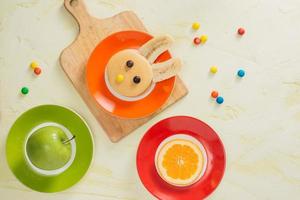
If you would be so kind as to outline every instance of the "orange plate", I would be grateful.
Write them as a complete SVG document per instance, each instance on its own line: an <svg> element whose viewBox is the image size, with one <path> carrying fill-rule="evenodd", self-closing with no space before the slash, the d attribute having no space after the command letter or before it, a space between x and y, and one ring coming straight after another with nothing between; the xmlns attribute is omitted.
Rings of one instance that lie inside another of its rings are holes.
<svg viewBox="0 0 300 200"><path fill-rule="evenodd" d="M130 102L122 100L112 95L107 88L105 81L105 68L112 55L123 49L137 49L153 37L147 33L136 31L121 31L123 32L118 32L111 35L106 38L99 43L92 53L88 61L87 66L86 76L88 88L90 93L101 107L113 115L124 118L139 118L148 116L156 111L167 101L173 90L175 82L175 77L156 83L156 85L152 92L146 97L140 100ZM165 52L159 56L155 62L161 62L171 58L170 52Z"/></svg>

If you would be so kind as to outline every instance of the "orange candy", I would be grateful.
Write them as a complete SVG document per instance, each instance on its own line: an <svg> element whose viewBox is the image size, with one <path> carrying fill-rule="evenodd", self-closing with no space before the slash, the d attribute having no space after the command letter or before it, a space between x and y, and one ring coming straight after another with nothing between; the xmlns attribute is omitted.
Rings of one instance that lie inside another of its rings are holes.
<svg viewBox="0 0 300 200"><path fill-rule="evenodd" d="M245 33L245 29L243 28L239 28L237 32L238 32L239 35L244 35Z"/></svg>
<svg viewBox="0 0 300 200"><path fill-rule="evenodd" d="M218 92L216 91L212 91L211 94L212 99L213 98L217 98L218 96Z"/></svg>
<svg viewBox="0 0 300 200"><path fill-rule="evenodd" d="M193 41L195 45L199 45L201 42L200 38L199 37L195 37Z"/></svg>
<svg viewBox="0 0 300 200"><path fill-rule="evenodd" d="M37 75L40 75L42 70L40 69L42 68L37 67L34 69L34 73Z"/></svg>

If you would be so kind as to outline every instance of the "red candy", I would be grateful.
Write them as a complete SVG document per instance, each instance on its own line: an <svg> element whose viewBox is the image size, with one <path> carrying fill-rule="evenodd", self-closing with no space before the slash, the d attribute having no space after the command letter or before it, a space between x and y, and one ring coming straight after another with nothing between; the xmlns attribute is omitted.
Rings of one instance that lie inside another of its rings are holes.
<svg viewBox="0 0 300 200"><path fill-rule="evenodd" d="M34 69L34 73L37 75L40 75L42 71L41 68L37 67Z"/></svg>
<svg viewBox="0 0 300 200"><path fill-rule="evenodd" d="M199 45L201 42L200 38L199 37L195 37L194 40L193 40L195 45Z"/></svg>
<svg viewBox="0 0 300 200"><path fill-rule="evenodd" d="M216 98L218 97L218 92L216 91L212 91L211 93L211 97Z"/></svg>
<svg viewBox="0 0 300 200"><path fill-rule="evenodd" d="M244 35L245 33L245 29L243 28L239 28L238 31L239 36L240 35Z"/></svg>

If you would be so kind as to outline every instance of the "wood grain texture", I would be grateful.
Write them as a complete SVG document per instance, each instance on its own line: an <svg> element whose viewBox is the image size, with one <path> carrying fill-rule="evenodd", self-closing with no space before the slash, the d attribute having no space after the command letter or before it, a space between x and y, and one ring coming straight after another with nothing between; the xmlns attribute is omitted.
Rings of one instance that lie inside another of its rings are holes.
<svg viewBox="0 0 300 200"><path fill-rule="evenodd" d="M133 119L124 119L113 116L106 111L99 105L96 102L93 97L89 94L85 80L86 64L91 53L99 42L111 34L117 32L127 30L147 31L143 24L133 12L129 11L122 12L112 17L103 19L97 19L89 15L84 4L83 0L65 0L64 4L67 10L71 13L78 23L79 27L79 33L74 42L61 53L60 62L63 69L91 111L103 128L112 142L116 142L149 120L157 114L183 97L189 92L180 78L177 77L174 89L170 97L164 106L155 113L145 118Z"/></svg>

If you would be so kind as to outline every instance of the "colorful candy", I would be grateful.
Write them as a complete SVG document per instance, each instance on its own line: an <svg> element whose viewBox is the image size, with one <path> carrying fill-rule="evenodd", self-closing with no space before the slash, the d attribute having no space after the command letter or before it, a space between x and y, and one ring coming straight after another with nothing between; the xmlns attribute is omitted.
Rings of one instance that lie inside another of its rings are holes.
<svg viewBox="0 0 300 200"><path fill-rule="evenodd" d="M119 83L123 82L124 78L125 77L121 74L120 74L118 75L117 75L116 79L117 83Z"/></svg>
<svg viewBox="0 0 300 200"><path fill-rule="evenodd" d="M30 67L33 69L37 68L39 65L37 62L33 61L32 63L31 61Z"/></svg>
<svg viewBox="0 0 300 200"><path fill-rule="evenodd" d="M202 35L202 37L201 35L199 39L199 37L195 37L194 40L193 39L195 45L199 45L201 42L202 44L206 43L206 42L208 38L206 35Z"/></svg>
<svg viewBox="0 0 300 200"><path fill-rule="evenodd" d="M34 70L34 72L36 75L40 75L42 71L40 67L36 67Z"/></svg>
<svg viewBox="0 0 300 200"><path fill-rule="evenodd" d="M243 77L245 76L245 71L243 69L239 69L241 70L238 70L237 75L242 78Z"/></svg>
<svg viewBox="0 0 300 200"><path fill-rule="evenodd" d="M195 45L199 45L201 42L200 38L199 37L195 37L193 41Z"/></svg>
<svg viewBox="0 0 300 200"><path fill-rule="evenodd" d="M243 28L239 28L237 32L239 35L244 35L245 33L245 29Z"/></svg>
<svg viewBox="0 0 300 200"><path fill-rule="evenodd" d="M198 30L200 28L200 24L198 22L194 22L192 25L192 27L194 30Z"/></svg>
<svg viewBox="0 0 300 200"><path fill-rule="evenodd" d="M213 98L217 98L219 94L218 93L217 91L212 91L211 94L212 99Z"/></svg>
<svg viewBox="0 0 300 200"><path fill-rule="evenodd" d="M200 38L201 43L206 43L206 42L208 39L207 35L202 35Z"/></svg>
<svg viewBox="0 0 300 200"><path fill-rule="evenodd" d="M32 61L30 64L31 69L33 69L33 70L36 75L40 75L42 71L40 67L39 68L39 64L35 61Z"/></svg>
<svg viewBox="0 0 300 200"><path fill-rule="evenodd" d="M218 69L216 66L212 66L210 69L210 72L214 74L217 73Z"/></svg>
<svg viewBox="0 0 300 200"><path fill-rule="evenodd" d="M29 93L29 89L26 87L22 87L21 89L21 93L25 95Z"/></svg>
<svg viewBox="0 0 300 200"><path fill-rule="evenodd" d="M224 98L220 96L216 98L216 102L219 104L222 104L224 102Z"/></svg>

